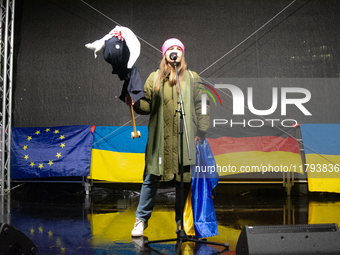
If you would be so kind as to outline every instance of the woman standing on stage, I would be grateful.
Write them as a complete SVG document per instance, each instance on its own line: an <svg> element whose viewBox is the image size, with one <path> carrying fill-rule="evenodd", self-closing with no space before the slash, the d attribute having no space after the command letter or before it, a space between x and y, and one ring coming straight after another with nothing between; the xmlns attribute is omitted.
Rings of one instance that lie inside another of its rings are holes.
<svg viewBox="0 0 340 255"><path fill-rule="evenodd" d="M187 70L187 65L184 56L185 47L181 41L175 38L172 38L165 41L162 47L163 57L158 70L150 74L144 86L145 93L145 97L136 102L132 102L131 98L128 95L127 102L128 106L132 104L136 113L144 115L150 114L148 137L145 155L145 166L142 186L139 203L136 213L136 220L131 235L135 237L143 236L143 232L147 227L155 202L155 198L160 181L170 181L175 180L176 192L176 201L175 206L177 226L180 226L181 214L184 208L180 208L180 180L179 167L182 163L180 157L180 147L179 124L180 113L176 112L180 107L178 103L179 98L174 61L170 59L170 54L175 54L177 57L176 62L180 84L180 88L183 102L190 146L191 150L192 160L188 159L187 145L184 133L183 138L183 159L184 171L183 178L185 183L183 195L186 198L190 188L191 175L189 166L195 164L195 141L203 142L205 135L210 125L209 108L209 103L207 103L207 115L201 115L201 105L203 90L197 88L204 86L196 82L201 82L200 78L195 72Z"/></svg>

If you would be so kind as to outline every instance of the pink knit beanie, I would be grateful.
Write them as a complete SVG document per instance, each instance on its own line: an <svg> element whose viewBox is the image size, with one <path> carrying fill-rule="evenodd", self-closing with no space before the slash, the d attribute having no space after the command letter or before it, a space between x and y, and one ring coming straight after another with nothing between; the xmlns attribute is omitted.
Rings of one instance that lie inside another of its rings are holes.
<svg viewBox="0 0 340 255"><path fill-rule="evenodd" d="M175 38L171 38L171 39L166 40L163 45L162 48L163 56L164 56L166 52L169 48L174 46L178 46L182 49L183 53L184 56L184 52L185 48L184 45L180 40Z"/></svg>

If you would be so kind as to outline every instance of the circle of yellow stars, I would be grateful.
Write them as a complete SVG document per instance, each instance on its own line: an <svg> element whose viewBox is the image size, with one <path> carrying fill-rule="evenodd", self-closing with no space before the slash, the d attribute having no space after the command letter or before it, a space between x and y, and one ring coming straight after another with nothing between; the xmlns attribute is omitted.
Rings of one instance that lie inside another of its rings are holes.
<svg viewBox="0 0 340 255"><path fill-rule="evenodd" d="M38 168L40 169L44 168L44 164L42 163L37 163L33 161L31 161L29 165L31 166L29 167L33 167L37 164L38 164ZM29 148L29 143L26 145L24 145L22 149L25 151ZM58 153L54 156L58 158L62 157L62 153L60 152L56 152ZM62 142L61 142L59 147L62 149L66 146L66 144ZM51 166L54 164L53 161L53 159L51 159L47 164ZM26 140L29 142L34 138L31 137L33 136L28 136ZM64 135L60 135L59 138L61 141L65 139L65 137ZM52 132L55 134L59 134L59 129L56 129ZM47 128L43 131L46 132L51 132L51 128ZM42 131L38 130L35 133L35 135L40 135ZM30 159L28 154L26 155L25 153L24 158L26 160Z"/></svg>

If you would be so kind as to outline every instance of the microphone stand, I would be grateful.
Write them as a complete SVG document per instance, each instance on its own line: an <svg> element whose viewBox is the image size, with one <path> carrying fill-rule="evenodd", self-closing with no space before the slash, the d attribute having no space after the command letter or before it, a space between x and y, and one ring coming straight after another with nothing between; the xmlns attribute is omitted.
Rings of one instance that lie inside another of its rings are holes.
<svg viewBox="0 0 340 255"><path fill-rule="evenodd" d="M181 92L178 73L177 69L177 65L176 61L177 57L176 55L171 58L174 62L175 71L176 73L177 83L179 94L179 99L178 104L180 105L180 109L176 110L176 114L180 112L180 155L181 159L180 166L180 198L181 220L181 229L177 233L177 238L151 241L147 240L143 243L147 244L165 242L170 242L177 241L176 246L177 246L176 250L176 254L180 254L181 250L181 247L184 242L194 242L198 243L215 245L227 247L222 252L229 248L229 243L223 243L225 244L214 242L210 242L205 240L201 240L188 237L184 229L184 221L183 217L184 199L183 195L184 187L183 172L184 174L183 155L183 126L184 128L187 143L188 157L190 161L192 159L191 154L189 141L186 122L185 118L185 114ZM186 102L189 103L191 102Z"/></svg>

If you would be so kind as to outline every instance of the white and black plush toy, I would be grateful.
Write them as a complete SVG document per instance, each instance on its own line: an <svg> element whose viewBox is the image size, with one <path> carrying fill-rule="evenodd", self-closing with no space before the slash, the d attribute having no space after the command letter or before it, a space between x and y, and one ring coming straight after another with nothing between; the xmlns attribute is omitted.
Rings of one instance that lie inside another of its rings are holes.
<svg viewBox="0 0 340 255"><path fill-rule="evenodd" d="M120 26L117 26L102 38L91 43L85 45L88 49L94 50L95 59L99 51L103 49L103 53L104 59L113 67L112 73L118 75L120 79L125 81L123 87L122 92L119 98L125 102L127 92L136 103L141 97L145 96L142 83L138 69L134 65L140 54L141 46L139 41L135 34L128 28Z"/></svg>
<svg viewBox="0 0 340 255"><path fill-rule="evenodd" d="M128 28L121 26L117 26L109 32L110 33L106 35L102 38L93 42L94 43L89 43L85 45L88 49L94 50L94 55L96 59L97 55L97 52L103 49L105 45L105 41L106 41L114 37L118 38L121 41L125 41L130 53L130 57L127 64L127 68L132 68L132 67L138 58L140 54L140 52L141 46L139 41L135 34Z"/></svg>

